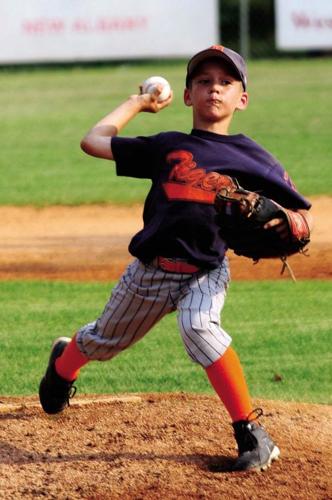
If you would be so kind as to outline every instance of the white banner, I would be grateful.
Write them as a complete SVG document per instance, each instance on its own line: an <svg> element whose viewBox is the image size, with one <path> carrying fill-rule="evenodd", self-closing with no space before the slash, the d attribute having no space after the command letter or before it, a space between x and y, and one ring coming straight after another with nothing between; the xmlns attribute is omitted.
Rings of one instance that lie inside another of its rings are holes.
<svg viewBox="0 0 332 500"><path fill-rule="evenodd" d="M307 50L328 49L332 48L332 0L275 0L276 18L276 47L283 50Z"/></svg>
<svg viewBox="0 0 332 500"><path fill-rule="evenodd" d="M80 61L167 57L186 57L219 41L218 28L218 0L44 0L0 0L0 40L1 44L0 63Z"/></svg>

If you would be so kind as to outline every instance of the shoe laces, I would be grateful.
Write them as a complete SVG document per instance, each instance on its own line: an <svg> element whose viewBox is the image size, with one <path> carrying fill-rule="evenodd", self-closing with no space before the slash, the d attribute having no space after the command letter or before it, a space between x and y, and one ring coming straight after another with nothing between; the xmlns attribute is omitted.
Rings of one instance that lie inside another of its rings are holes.
<svg viewBox="0 0 332 500"><path fill-rule="evenodd" d="M238 446L240 453L253 450L257 445L257 439L253 432L257 425L258 424L250 425L264 414L262 408L256 408L249 413L246 419L235 423L234 428L235 432L235 436Z"/></svg>
<svg viewBox="0 0 332 500"><path fill-rule="evenodd" d="M247 416L246 421L247 421L251 422L259 419L264 414L262 408L258 407L251 411Z"/></svg>
<svg viewBox="0 0 332 500"><path fill-rule="evenodd" d="M75 395L77 390L76 386L72 385L69 390L68 392L68 396L67 401L68 406L70 406L70 399L72 399Z"/></svg>
<svg viewBox="0 0 332 500"><path fill-rule="evenodd" d="M63 379L59 376L57 376L57 386L56 393L59 397L64 399L69 407L70 403L69 400L73 398L75 396L77 389L75 385L73 385L75 381L76 380L70 381L66 381L68 380Z"/></svg>

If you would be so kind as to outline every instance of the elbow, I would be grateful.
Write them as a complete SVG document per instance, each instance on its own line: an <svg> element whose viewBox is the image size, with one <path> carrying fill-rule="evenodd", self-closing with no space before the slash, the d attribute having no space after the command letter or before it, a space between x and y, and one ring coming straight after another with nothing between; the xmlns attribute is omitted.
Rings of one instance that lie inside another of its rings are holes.
<svg viewBox="0 0 332 500"><path fill-rule="evenodd" d="M113 160L113 156L111 147L110 142L110 137L100 137L97 135L92 133L88 133L80 142L80 147L82 151L91 156L99 158L109 159Z"/></svg>
<svg viewBox="0 0 332 500"><path fill-rule="evenodd" d="M100 154L98 148L98 143L96 143L96 139L91 134L87 134L81 141L80 143L80 147L83 152L91 156L100 156Z"/></svg>
<svg viewBox="0 0 332 500"><path fill-rule="evenodd" d="M80 147L82 151L88 154L91 154L91 144L89 142L89 136L87 135L81 140L80 145Z"/></svg>

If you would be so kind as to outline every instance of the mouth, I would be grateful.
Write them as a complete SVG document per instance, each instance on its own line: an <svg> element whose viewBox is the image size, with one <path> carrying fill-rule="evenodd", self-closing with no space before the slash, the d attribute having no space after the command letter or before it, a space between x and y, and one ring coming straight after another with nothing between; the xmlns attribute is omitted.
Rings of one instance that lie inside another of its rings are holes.
<svg viewBox="0 0 332 500"><path fill-rule="evenodd" d="M222 104L222 101L218 98L209 98L207 101L208 104L214 106L218 106Z"/></svg>

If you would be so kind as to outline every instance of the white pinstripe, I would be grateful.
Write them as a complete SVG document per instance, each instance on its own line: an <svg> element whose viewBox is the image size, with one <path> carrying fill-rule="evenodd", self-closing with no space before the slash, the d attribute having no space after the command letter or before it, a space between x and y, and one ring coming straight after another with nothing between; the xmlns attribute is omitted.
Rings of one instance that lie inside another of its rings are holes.
<svg viewBox="0 0 332 500"><path fill-rule="evenodd" d="M177 309L178 324L186 350L191 358L203 366L207 367L221 357L231 342L231 337L220 327L220 315L223 307L229 280L229 271L227 258L222 265L216 269L192 274L183 274L167 273L151 264L146 265L137 260L130 264L119 282L113 291L109 301L99 319L82 327L77 333L77 342L80 349L89 359L100 360L109 360L138 341L166 314Z"/></svg>

